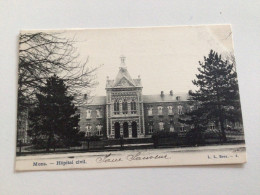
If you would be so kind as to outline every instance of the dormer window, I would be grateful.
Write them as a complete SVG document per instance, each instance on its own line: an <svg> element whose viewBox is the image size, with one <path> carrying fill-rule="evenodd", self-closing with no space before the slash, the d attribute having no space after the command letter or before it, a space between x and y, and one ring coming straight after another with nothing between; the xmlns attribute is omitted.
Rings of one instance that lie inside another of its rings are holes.
<svg viewBox="0 0 260 195"><path fill-rule="evenodd" d="M91 111L92 110L88 109L86 111L86 119L90 119L91 117Z"/></svg>
<svg viewBox="0 0 260 195"><path fill-rule="evenodd" d="M158 115L163 115L163 113L162 110L163 112L163 107L162 106L158 106Z"/></svg>

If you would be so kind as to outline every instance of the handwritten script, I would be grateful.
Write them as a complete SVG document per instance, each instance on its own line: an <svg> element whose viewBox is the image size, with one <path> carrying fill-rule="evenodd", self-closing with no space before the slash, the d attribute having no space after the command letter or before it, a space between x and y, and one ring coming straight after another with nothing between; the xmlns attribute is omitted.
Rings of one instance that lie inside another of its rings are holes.
<svg viewBox="0 0 260 195"><path fill-rule="evenodd" d="M140 152L136 152L138 153L128 155L124 158L118 157L113 157L111 153L107 154L103 156L97 157L96 162L99 163L111 163L123 161L134 161L151 160L168 159L172 159L166 154L160 154L148 155L144 155Z"/></svg>

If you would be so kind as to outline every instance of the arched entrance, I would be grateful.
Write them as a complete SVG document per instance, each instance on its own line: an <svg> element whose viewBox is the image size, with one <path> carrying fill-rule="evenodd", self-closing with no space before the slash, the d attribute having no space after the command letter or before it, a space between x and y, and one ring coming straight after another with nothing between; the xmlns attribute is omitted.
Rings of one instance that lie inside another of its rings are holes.
<svg viewBox="0 0 260 195"><path fill-rule="evenodd" d="M137 123L136 122L132 122L132 137L135 138L137 137Z"/></svg>
<svg viewBox="0 0 260 195"><path fill-rule="evenodd" d="M116 139L120 138L120 125L117 121L114 125L115 133L115 137Z"/></svg>
<svg viewBox="0 0 260 195"><path fill-rule="evenodd" d="M126 122L124 122L123 125L123 135L125 138L129 137L128 127L128 123Z"/></svg>

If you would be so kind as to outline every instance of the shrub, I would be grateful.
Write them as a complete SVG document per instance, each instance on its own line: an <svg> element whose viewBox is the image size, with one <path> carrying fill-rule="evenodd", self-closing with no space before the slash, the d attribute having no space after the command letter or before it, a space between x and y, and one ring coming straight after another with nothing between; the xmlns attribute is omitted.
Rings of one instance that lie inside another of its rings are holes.
<svg viewBox="0 0 260 195"><path fill-rule="evenodd" d="M152 136L153 140L155 138L177 138L178 136L179 135L175 132L163 131L159 131L152 134Z"/></svg>
<svg viewBox="0 0 260 195"><path fill-rule="evenodd" d="M101 140L100 136L98 136L94 135L94 136L87 137L86 140L91 141L100 141Z"/></svg>
<svg viewBox="0 0 260 195"><path fill-rule="evenodd" d="M192 129L189 131L187 133L185 137L188 145L193 146L197 145L204 144L204 140L205 142L204 137L203 130L199 129L194 129L196 128Z"/></svg>

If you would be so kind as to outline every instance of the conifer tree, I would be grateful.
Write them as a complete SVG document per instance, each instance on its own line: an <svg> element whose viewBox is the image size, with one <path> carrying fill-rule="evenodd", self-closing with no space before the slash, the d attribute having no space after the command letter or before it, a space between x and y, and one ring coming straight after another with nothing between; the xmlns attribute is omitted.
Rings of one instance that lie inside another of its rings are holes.
<svg viewBox="0 0 260 195"><path fill-rule="evenodd" d="M237 79L237 74L236 74L234 65L222 59L221 55L211 50L208 57L204 57L204 62L199 62L200 67L198 68L199 74L196 74L197 79L191 82L198 88L195 92L189 91L190 100L192 104L195 104L195 109L184 116L185 117L180 118L180 122L195 126L194 129L205 129L209 122L214 122L220 131L222 141L225 142L227 141L225 129L225 121L236 122L242 120L241 112Z"/></svg>
<svg viewBox="0 0 260 195"><path fill-rule="evenodd" d="M47 79L47 82L45 86L40 87L39 91L36 95L37 101L36 107L33 109L29 115L30 125L32 130L32 134L34 138L35 144L38 144L41 140L41 144L43 142L47 151L59 140L63 146L70 147L80 136L78 123L79 121L79 116L77 113L77 109L72 102L74 97L68 94L68 87L64 83L64 81L55 75Z"/></svg>

